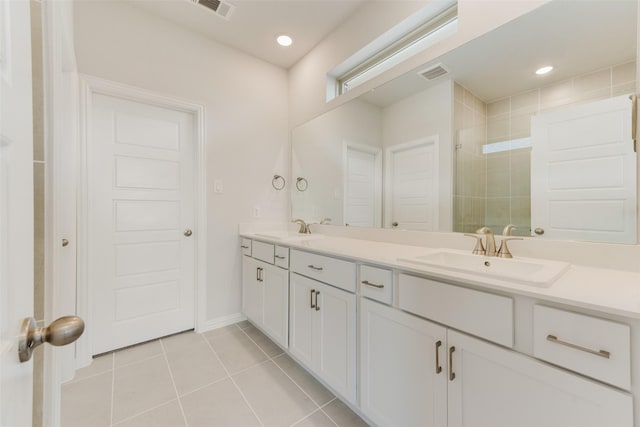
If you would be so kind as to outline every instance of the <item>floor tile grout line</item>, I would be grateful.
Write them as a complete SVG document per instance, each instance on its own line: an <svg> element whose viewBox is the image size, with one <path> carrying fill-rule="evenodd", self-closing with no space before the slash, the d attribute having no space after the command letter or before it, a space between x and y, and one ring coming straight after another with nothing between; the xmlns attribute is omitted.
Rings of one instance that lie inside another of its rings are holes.
<svg viewBox="0 0 640 427"><path fill-rule="evenodd" d="M192 394L200 391L206 388L219 383L225 380L230 378L229 376L225 376L221 378L212 382L206 384L197 388L184 393L184 394L178 396L178 398L181 398L186 397Z"/></svg>
<svg viewBox="0 0 640 427"><path fill-rule="evenodd" d="M294 427L318 412L322 410L318 407L310 413L295 421L291 424L290 425L289 427Z"/></svg>
<svg viewBox="0 0 640 427"><path fill-rule="evenodd" d="M63 385L75 384L78 383L82 382L86 380L92 379L101 375L104 375L113 371L113 369L109 369L98 373L92 374L88 376L64 382Z"/></svg>
<svg viewBox="0 0 640 427"><path fill-rule="evenodd" d="M263 351L263 352L283 373L290 380L300 389L305 396L319 408L321 405L312 398L293 378L287 374L287 372L273 359L281 356L287 353L283 352L272 357L267 354L242 328L241 329L250 340ZM293 361L297 364L297 362ZM335 400L335 395L334 398Z"/></svg>
<svg viewBox="0 0 640 427"><path fill-rule="evenodd" d="M338 423L323 409L339 398L335 397L331 400L325 404L320 407L320 411L332 422L337 426L335 427L340 427Z"/></svg>
<svg viewBox="0 0 640 427"><path fill-rule="evenodd" d="M177 388L172 370L165 350L164 344L160 339L159 341L163 356L169 372L171 380L176 396L181 413L186 427L188 427L188 422L180 398Z"/></svg>
<svg viewBox="0 0 640 427"><path fill-rule="evenodd" d="M130 362L124 364L119 366L115 366L115 354L118 352L114 352L114 369L119 369L121 368L128 367L137 363L148 361L152 359L157 357L162 356L162 353L158 353L141 359Z"/></svg>
<svg viewBox="0 0 640 427"><path fill-rule="evenodd" d="M130 416L119 421L115 424L113 424L113 427L115 427L121 424L131 420L137 417L145 414L155 410L161 407L178 400L177 396L176 398L162 403L153 407L146 409L145 410Z"/></svg>
<svg viewBox="0 0 640 427"><path fill-rule="evenodd" d="M249 402L247 398L235 381L227 368L224 364L222 360L217 353L209 340L205 338L205 340L209 347L216 357L227 374L232 383L239 393L249 408L260 425L260 426L265 427L264 424L258 415L255 410Z"/></svg>

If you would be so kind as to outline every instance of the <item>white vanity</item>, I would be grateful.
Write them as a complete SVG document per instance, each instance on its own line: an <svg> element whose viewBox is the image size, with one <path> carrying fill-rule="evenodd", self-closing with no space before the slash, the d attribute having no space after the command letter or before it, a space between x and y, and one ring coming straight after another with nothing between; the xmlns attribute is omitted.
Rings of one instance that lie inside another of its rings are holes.
<svg viewBox="0 0 640 427"><path fill-rule="evenodd" d="M630 358L637 351L640 305L637 273L569 266L548 286L524 283L411 261L441 250L437 249L338 237L275 236L242 233L243 267L243 311L250 320L328 387L369 421L381 427L443 426L514 427L619 427L640 425L633 415L638 399L639 364ZM613 277L610 292L598 278Z"/></svg>

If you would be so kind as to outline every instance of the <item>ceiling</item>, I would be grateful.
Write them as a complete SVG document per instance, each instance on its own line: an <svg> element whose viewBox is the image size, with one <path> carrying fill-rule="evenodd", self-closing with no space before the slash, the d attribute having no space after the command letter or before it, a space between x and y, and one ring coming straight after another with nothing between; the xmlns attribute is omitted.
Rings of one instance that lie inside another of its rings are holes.
<svg viewBox="0 0 640 427"><path fill-rule="evenodd" d="M430 82L421 77L417 73L432 65L440 63L451 72L445 78L452 78L486 102L499 99L613 65L636 59L636 2L625 0L594 0L589 1L554 1L546 4L530 13L460 47L362 96L364 100L380 107L385 107L441 82L443 78ZM538 76L533 72L540 67L549 64L554 66L554 70L546 76Z"/></svg>
<svg viewBox="0 0 640 427"><path fill-rule="evenodd" d="M284 68L288 69L307 53L367 0L223 0L236 7L227 20L190 0L147 0L130 2L135 6L212 39ZM274 43L276 36L284 33L292 37L294 41L293 45L285 48Z"/></svg>

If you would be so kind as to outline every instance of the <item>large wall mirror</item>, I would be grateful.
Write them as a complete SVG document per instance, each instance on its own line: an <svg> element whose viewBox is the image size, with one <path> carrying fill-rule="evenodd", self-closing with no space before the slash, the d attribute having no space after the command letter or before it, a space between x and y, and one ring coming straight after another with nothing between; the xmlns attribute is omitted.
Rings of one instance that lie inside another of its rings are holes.
<svg viewBox="0 0 640 427"><path fill-rule="evenodd" d="M555 0L429 63L300 126L292 132L292 180L304 180L304 190L292 189L292 217L318 222L329 217L332 224L437 231L472 232L485 225L500 233L507 223L517 226L514 234L547 238L629 243L636 243L636 157L632 135L632 95L636 93L636 0L563 1ZM534 72L546 64L555 67L548 74L538 75Z"/></svg>

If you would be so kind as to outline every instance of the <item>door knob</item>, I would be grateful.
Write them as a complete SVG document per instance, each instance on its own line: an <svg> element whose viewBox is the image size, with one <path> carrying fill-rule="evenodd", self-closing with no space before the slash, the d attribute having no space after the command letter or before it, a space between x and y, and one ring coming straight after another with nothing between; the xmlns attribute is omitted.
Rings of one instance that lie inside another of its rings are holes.
<svg viewBox="0 0 640 427"><path fill-rule="evenodd" d="M34 349L45 342L47 342L55 346L61 346L72 343L78 339L84 331L85 325L83 320L76 316L64 316L54 321L47 327L37 328L35 319L31 317L24 319L19 336L18 348L20 361L23 362L30 360Z"/></svg>
<svg viewBox="0 0 640 427"><path fill-rule="evenodd" d="M543 228L539 228L539 227L534 229L534 233L538 235L543 235L545 231L544 230Z"/></svg>
<svg viewBox="0 0 640 427"><path fill-rule="evenodd" d="M192 230L190 229L186 229L184 232L184 236L189 237L193 234Z"/></svg>

